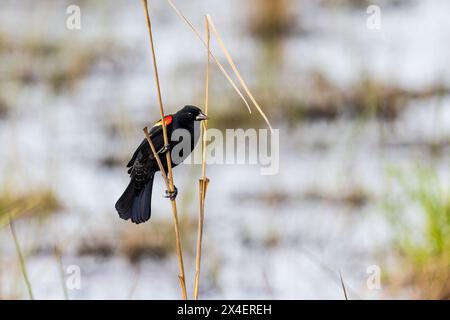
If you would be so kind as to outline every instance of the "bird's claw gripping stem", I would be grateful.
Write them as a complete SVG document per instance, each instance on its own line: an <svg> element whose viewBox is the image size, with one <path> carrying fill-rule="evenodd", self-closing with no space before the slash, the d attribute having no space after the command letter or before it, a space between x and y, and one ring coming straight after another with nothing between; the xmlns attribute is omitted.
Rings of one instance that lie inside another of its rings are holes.
<svg viewBox="0 0 450 320"><path fill-rule="evenodd" d="M175 200L178 193L178 191L176 187L174 185L174 190L173 192L168 190L166 190L164 196L165 198L169 198L171 201Z"/></svg>
<svg viewBox="0 0 450 320"><path fill-rule="evenodd" d="M170 150L170 146L169 144L165 144L158 152L158 154L161 154L165 153Z"/></svg>

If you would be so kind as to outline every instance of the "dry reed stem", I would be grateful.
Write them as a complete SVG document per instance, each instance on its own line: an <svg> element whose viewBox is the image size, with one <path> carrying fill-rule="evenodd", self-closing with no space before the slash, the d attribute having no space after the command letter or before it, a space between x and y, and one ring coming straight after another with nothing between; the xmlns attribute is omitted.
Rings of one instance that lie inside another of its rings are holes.
<svg viewBox="0 0 450 320"><path fill-rule="evenodd" d="M205 71L205 101L204 112L207 117L209 113L209 91L210 59L210 31L209 24L207 16L205 16L205 27L207 42L207 59ZM206 178L206 134L208 122L207 119L202 122L202 178Z"/></svg>
<svg viewBox="0 0 450 320"><path fill-rule="evenodd" d="M249 112L250 113L251 113L251 109L249 104L247 100L237 86L223 66L212 52L209 50L206 42L195 28L193 25L187 18L175 5L171 0L167 0L169 4L179 17L187 24L197 37L209 51L211 56L216 64L224 75L233 88L241 98L245 104Z"/></svg>
<svg viewBox="0 0 450 320"><path fill-rule="evenodd" d="M201 265L202 244L204 220L204 212L206 193L207 187L210 180L206 176L206 144L207 120L204 120L202 124L202 130L201 134L202 140L202 174L199 180L199 212L197 236L196 259L196 270L194 282L194 299L197 300L199 293L199 285ZM204 111L207 116L209 113L208 109L209 103L209 76L210 54L210 31L207 17L205 15L205 24L207 47L207 59L205 75L205 104Z"/></svg>
<svg viewBox="0 0 450 320"><path fill-rule="evenodd" d="M213 32L216 37L217 41L229 63L235 74L245 91L269 127L271 131L274 131L266 115L261 108L252 94L237 68L222 39L216 28L210 15L207 15L208 22Z"/></svg>
<svg viewBox="0 0 450 320"><path fill-rule="evenodd" d="M158 154L155 148L148 131L147 127L146 126L143 130L146 138L149 144L153 154L156 160L158 165L161 172L161 174L166 185L166 188L169 189L169 183L165 170Z"/></svg>
<svg viewBox="0 0 450 320"><path fill-rule="evenodd" d="M205 18L206 30L206 42L193 25L171 0L167 0L169 4L179 17L184 21L206 48L208 58L206 71L205 100L205 112L208 116L208 102L209 80L209 70L210 56L214 61L229 82L244 102L249 112L251 113L251 109L246 99L229 75L223 66L211 51L210 46L210 27L211 27L228 62L243 88L248 96L270 128L273 133L273 129L267 117L259 105L243 79L225 45L220 35L214 25L212 19L208 14ZM204 215L204 209L206 192L209 180L206 176L206 137L207 121L202 126L202 175L199 181L199 211L196 260L196 271L194 283L194 299L198 299L199 282L201 262L201 246L203 233Z"/></svg>
<svg viewBox="0 0 450 320"><path fill-rule="evenodd" d="M206 193L207 187L210 180L206 177L202 177L199 181L199 212L198 225L197 236L196 259L196 270L194 284L194 299L197 300L199 293L199 285L201 265L202 243L203 236L204 216L205 212L204 212Z"/></svg>
<svg viewBox="0 0 450 320"><path fill-rule="evenodd" d="M186 287L184 277L184 267L182 255L181 242L179 230L179 225L176 213L175 211L174 218L174 223L175 229L177 254L179 261L179 265L181 265L183 269L183 277L181 274L179 275L180 285L182 289L182 295L184 300L188 299L187 298L186 291ZM149 134L147 127L146 126L143 130L146 138L148 142L159 167L161 174L168 190L170 187L170 183L162 163ZM176 211L176 206L175 209Z"/></svg>
<svg viewBox="0 0 450 320"><path fill-rule="evenodd" d="M161 92L155 51L153 38L152 29L147 0L142 0L144 7L150 43L154 73L154 77L156 85L161 120L165 145L169 144L168 143L167 128L164 119L164 110ZM184 265L183 261L178 217L176 201L175 199L171 199L172 212L176 239L176 250L178 259L179 277L182 294L182 298L186 301L187 297L185 279ZM167 174L169 182L169 191L174 192L174 187L171 158L170 156L170 152L166 152L166 157L168 172Z"/></svg>
<svg viewBox="0 0 450 320"><path fill-rule="evenodd" d="M14 241L15 247L19 261L21 272L23 276L28 292L30 300L34 300L34 297L31 284L29 280L24 257L23 256L19 243L15 230L13 223L13 219L9 218L9 224L11 232L12 237Z"/></svg>
<svg viewBox="0 0 450 320"><path fill-rule="evenodd" d="M211 19L208 14L209 20L209 24L215 35L226 57L228 62L232 68L236 76L247 94L263 118L270 128L271 132L273 132L273 129L267 117L259 105L243 79L240 74L229 53L224 44ZM169 4L176 13L190 28L201 42L207 49L207 44L200 34L193 25L181 11L177 7L172 0L166 0ZM237 87L222 65L218 60L214 54L209 49L210 54L214 61L230 83L231 83L236 92L238 93L245 103L250 113L252 112L247 101L243 95Z"/></svg>

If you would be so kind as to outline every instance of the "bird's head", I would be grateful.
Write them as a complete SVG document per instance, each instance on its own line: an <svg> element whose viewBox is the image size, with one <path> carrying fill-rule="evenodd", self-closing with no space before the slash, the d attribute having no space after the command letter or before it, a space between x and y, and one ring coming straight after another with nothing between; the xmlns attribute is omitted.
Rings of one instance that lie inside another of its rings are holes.
<svg viewBox="0 0 450 320"><path fill-rule="evenodd" d="M198 121L207 120L208 118L202 111L201 109L195 106L189 105L184 106L181 110L177 112L177 115L185 119L192 121Z"/></svg>

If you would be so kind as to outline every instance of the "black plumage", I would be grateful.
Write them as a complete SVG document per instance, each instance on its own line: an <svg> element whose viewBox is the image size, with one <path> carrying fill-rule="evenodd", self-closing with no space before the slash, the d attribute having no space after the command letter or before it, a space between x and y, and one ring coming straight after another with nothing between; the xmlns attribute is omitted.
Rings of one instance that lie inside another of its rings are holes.
<svg viewBox="0 0 450 320"><path fill-rule="evenodd" d="M116 203L115 207L120 217L125 220L131 219L132 222L138 224L147 221L151 215L151 204L153 183L155 172L159 171L159 167L147 140L144 139L134 153L127 166L130 177L130 183L122 195ZM207 118L198 107L188 105L184 107L175 114L166 116L165 120L169 142L168 150L169 152L179 143L183 143L183 140L177 141L172 140L172 134L178 129L183 129L189 131L190 147L189 153L181 154L176 159L172 159L172 167L175 167L186 158L187 158L195 147L199 137L199 122ZM161 152L159 155L164 168L167 173L167 167L166 158L164 154L164 141L162 124L159 120L151 129L149 134L156 150Z"/></svg>

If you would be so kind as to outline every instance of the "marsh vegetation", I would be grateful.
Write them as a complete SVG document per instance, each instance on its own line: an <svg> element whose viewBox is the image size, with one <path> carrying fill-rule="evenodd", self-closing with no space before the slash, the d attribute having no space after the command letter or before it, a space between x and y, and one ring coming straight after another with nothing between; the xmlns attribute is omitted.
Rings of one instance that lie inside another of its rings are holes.
<svg viewBox="0 0 450 320"><path fill-rule="evenodd" d="M241 1L197 0L190 5L176 3L201 31L204 13L210 13L248 83L275 128L280 128L280 172L273 176L260 176L257 166L215 165L208 167L209 184L204 235L201 296L211 298L343 298L339 270L346 282L349 298L450 298L450 267L450 84L448 59L450 24L446 14L450 8L446 1L397 1L383 6L382 30L374 31L366 29L366 6L359 1L250 1L244 5ZM101 4L79 0L83 12L82 29L76 32L65 29L67 1L25 1L0 3L0 299L24 299L29 298L8 223L11 215L35 298L62 298L59 257L64 271L73 264L81 267L82 289L68 291L69 298L179 298L172 220L167 202L161 196L164 185L159 176L154 187L152 222L138 227L119 220L113 206L127 180L123 168L134 148L143 137L141 129L159 116L155 92L152 88L145 21L139 1L113 0ZM153 20L162 88L167 114L186 104L204 105L205 50L163 0L153 2ZM200 166L185 166L174 169L178 190L180 224L189 292L193 286ZM216 67L211 69L210 106L213 114L208 126L221 129L265 127L264 119L250 114ZM367 267L377 264L382 272L381 290L367 289ZM221 52L214 43L213 52Z"/></svg>

